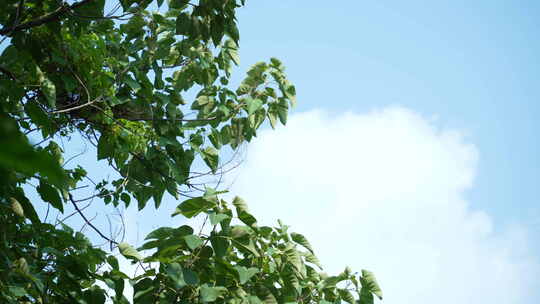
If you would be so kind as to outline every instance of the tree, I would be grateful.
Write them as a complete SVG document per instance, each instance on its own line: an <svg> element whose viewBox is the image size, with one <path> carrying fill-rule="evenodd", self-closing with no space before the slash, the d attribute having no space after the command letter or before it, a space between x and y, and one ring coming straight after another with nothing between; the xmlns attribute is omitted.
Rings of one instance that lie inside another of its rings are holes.
<svg viewBox="0 0 540 304"><path fill-rule="evenodd" d="M124 294L126 279L134 286L134 303L341 303L373 303L373 295L381 298L382 294L372 274L364 270L359 276L348 269L336 276L325 276L309 243L302 235L288 232L282 223L276 228L260 226L239 197L230 205L218 196L223 192L207 187L201 188L194 181L200 176L190 170L197 158L209 167L209 174L217 174L223 164L219 151L224 147L235 148L256 136L257 129L267 120L273 128L279 122L285 125L289 107L295 104L295 88L285 77L283 64L275 58L253 65L237 89L231 90L229 84L233 66L239 63L238 50L239 35L235 15L244 0L157 1L120 0L118 4L101 0L60 1L56 0L6 0L0 8L0 135L2 146L0 153L0 303L129 303ZM149 234L146 243L138 249L107 236L87 218L79 204L94 197L115 206L136 201L140 210L151 200L158 209L165 193L181 201L175 214L190 218L203 213L209 222L209 229L196 233L191 226L162 227ZM76 134L95 147L97 160L105 160L119 175L118 180L94 183L80 164L67 166L63 159L65 152L57 142ZM107 242L108 250L95 245L83 234L58 221L46 220L35 210L36 202L28 200L27 189L34 184L42 200L60 212L70 203L78 216ZM135 278L123 273L115 256L116 249L125 257L142 266L145 272ZM96 188L91 197L78 197L78 188L89 184Z"/></svg>

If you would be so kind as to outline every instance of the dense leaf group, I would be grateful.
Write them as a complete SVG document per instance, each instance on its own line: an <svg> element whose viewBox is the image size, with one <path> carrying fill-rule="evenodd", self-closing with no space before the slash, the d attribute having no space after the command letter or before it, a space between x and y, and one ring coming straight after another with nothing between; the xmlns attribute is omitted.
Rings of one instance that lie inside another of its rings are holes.
<svg viewBox="0 0 540 304"><path fill-rule="evenodd" d="M311 246L302 234L288 233L285 224L275 228L259 226L243 200L235 198L231 206L218 197L221 192L199 186L198 177L220 173L224 165L220 152L225 146L233 150L256 136L258 128L266 121L273 127L287 123L288 108L295 105L295 87L287 80L282 63L277 58L254 64L238 87L233 89L230 84L233 67L239 64L236 10L244 4L244 0L169 0L124 0L107 2L103 0L60 1L56 0L5 0L0 8L0 222L0 302L5 303L169 303L308 303L373 302L373 295L383 297L373 275L365 270L359 275L347 270L336 276L325 276ZM181 201L174 214L188 218L205 216L209 228L196 234L190 226L162 227L149 234L146 242L139 248L107 236L87 218L78 204L94 199L107 204L128 206L134 200L142 210L151 199L158 209L165 194ZM82 166L64 159L66 146L61 143L75 136L95 147L96 159L106 161L119 178L95 181ZM62 214L67 204L74 208L74 215L106 241L107 248L97 246L82 233L67 226L62 219L51 220L36 210L37 202L29 200L28 189L33 186L43 201ZM123 272L115 255L117 251L142 267L145 271L137 277ZM208 167L208 172L196 173L191 169L198 159ZM78 189L90 186L96 189L91 196L82 197ZM126 299L124 286L128 283L134 286L133 299Z"/></svg>

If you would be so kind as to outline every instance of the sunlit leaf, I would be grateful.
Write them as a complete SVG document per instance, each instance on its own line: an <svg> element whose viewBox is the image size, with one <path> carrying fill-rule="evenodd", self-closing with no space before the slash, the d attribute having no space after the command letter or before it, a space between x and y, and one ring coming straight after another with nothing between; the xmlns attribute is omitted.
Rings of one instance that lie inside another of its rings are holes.
<svg viewBox="0 0 540 304"><path fill-rule="evenodd" d="M219 156L218 152L215 148L211 147L205 148L207 149L202 150L202 155L203 159L208 166L213 171L211 172L215 173L218 167L219 163Z"/></svg>
<svg viewBox="0 0 540 304"><path fill-rule="evenodd" d="M369 271L365 270L362 270L362 278L361 276L362 289L366 289L377 296L378 298L382 300L383 296L382 292L379 286L373 273Z"/></svg>
<svg viewBox="0 0 540 304"><path fill-rule="evenodd" d="M301 245L313 253L314 251L311 245L307 239L302 234L296 233L294 233L294 232L290 234L293 241Z"/></svg>
<svg viewBox="0 0 540 304"><path fill-rule="evenodd" d="M21 204L14 198L10 198L11 204L11 208L14 213L21 217L24 217L24 211Z"/></svg>
<svg viewBox="0 0 540 304"><path fill-rule="evenodd" d="M117 245L119 249L121 254L125 257L129 259L140 260L142 259L142 257L138 251L133 247L129 244L125 242L123 242Z"/></svg>

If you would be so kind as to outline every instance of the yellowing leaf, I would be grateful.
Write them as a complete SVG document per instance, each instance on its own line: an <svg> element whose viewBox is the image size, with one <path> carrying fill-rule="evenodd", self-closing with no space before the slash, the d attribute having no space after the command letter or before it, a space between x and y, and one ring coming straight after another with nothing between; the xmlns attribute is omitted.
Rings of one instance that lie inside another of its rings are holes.
<svg viewBox="0 0 540 304"><path fill-rule="evenodd" d="M123 242L117 245L121 254L125 257L129 259L134 259L138 261L143 259L142 258L142 257L138 251L133 247L127 243L125 242Z"/></svg>
<svg viewBox="0 0 540 304"><path fill-rule="evenodd" d="M24 211L21 205L14 197L10 198L11 203L11 207L13 212L21 217L24 217Z"/></svg>

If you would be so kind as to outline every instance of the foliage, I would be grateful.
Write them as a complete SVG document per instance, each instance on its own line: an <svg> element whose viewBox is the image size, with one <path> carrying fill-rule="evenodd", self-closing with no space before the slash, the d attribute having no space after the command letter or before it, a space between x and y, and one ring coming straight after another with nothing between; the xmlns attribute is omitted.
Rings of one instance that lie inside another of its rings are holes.
<svg viewBox="0 0 540 304"><path fill-rule="evenodd" d="M287 232L288 227L280 223L279 227L258 226L255 217L249 213L245 203L238 197L233 200L234 213L230 205L209 190L205 195L196 199L204 201L193 205L189 199L178 206L179 214L189 217L201 213L205 214L210 222L207 232L195 234L192 228L186 225L174 228L162 227L150 233L139 250L150 250L151 254L141 261L160 265L155 268L151 268L134 280L135 296L134 303L174 303L180 299L180 303L338 303L344 302L357 303L351 292L366 299L363 303L373 303L373 298L367 298L373 294L383 297L377 283L371 272L364 271L360 277L348 269L336 276L329 276L319 272L321 267L308 241L300 234ZM133 251L123 255L134 260L141 260Z"/></svg>
<svg viewBox="0 0 540 304"><path fill-rule="evenodd" d="M207 174L217 174L224 164L219 151L226 147L235 149L256 136L258 128L267 120L273 128L279 122L285 125L289 107L295 104L295 88L285 77L283 64L276 58L253 65L237 89L230 89L232 67L239 64L236 10L244 4L244 0L153 1L121 0L118 4L101 0L58 1L54 0L6 0L0 8L0 135L2 145L0 152L0 303L102 303L107 300L116 303L127 303L124 293L126 279L135 287L135 303L168 303L221 302L225 303L280 302L324 303L355 302L348 287L341 287L338 282L350 282L362 303L371 303L374 295L381 296L377 283L369 271L356 276L347 270L338 276L326 277L317 271L318 263L307 240L299 234L289 234L283 224L279 228L259 227L242 200L234 199L235 216L224 201L218 198L219 192L198 187L192 167L198 158L209 168ZM166 193L182 201L175 214L190 218L199 214L206 215L212 227L208 234L196 233L188 225L175 228L162 227L148 235L149 241L138 250L130 245L107 237L84 214L78 204L94 198L115 206L135 201L142 210L151 199L157 209ZM68 166L61 140L77 136L95 147L97 160L105 160L119 175L118 180L94 182L81 165ZM62 214L67 205L72 205L80 219L108 243L109 249L100 248L61 221L49 222L35 211L36 202L30 202L27 191L33 185L44 202ZM132 279L121 271L114 254L116 250L146 269L143 275ZM78 197L77 189L89 185L96 187L91 197ZM205 194L192 195L197 190Z"/></svg>

